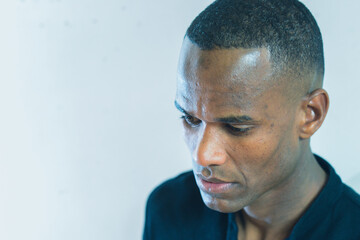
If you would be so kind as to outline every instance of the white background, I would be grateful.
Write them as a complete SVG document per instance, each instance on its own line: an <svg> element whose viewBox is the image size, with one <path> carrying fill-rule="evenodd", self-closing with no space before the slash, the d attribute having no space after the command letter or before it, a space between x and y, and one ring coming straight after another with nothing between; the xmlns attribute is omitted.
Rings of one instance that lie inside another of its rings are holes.
<svg viewBox="0 0 360 240"><path fill-rule="evenodd" d="M193 18L212 1L174 0L155 0L149 1L122 0L0 0L0 240L90 240L94 239L125 240L140 239L142 234L145 202L148 194L160 182L190 168L190 158L182 138L179 116L173 105L178 54L185 31ZM360 61L359 1L353 0L308 0L304 1L316 17L323 33L326 63L325 87L331 96L331 107L325 124L313 139L313 150L331 162L343 179L360 191L360 166L358 152L360 145L359 75Z"/></svg>

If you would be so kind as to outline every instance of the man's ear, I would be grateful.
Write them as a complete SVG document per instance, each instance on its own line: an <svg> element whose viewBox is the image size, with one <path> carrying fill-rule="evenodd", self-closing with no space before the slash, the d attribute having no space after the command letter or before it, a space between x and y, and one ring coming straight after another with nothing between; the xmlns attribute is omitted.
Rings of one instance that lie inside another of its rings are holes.
<svg viewBox="0 0 360 240"><path fill-rule="evenodd" d="M307 95L303 101L302 109L304 114L303 115L300 127L300 138L305 139L309 138L319 129L323 122L326 116L329 106L329 97L327 92L323 89L317 89Z"/></svg>

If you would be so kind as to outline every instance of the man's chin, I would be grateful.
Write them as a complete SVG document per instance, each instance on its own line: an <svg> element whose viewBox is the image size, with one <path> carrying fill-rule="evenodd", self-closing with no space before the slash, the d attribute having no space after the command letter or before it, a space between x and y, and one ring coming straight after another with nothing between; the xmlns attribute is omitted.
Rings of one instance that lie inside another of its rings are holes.
<svg viewBox="0 0 360 240"><path fill-rule="evenodd" d="M201 191L201 195L204 203L207 207L213 210L224 213L232 213L240 211L244 206L238 202L231 199L221 198L214 196L208 194Z"/></svg>

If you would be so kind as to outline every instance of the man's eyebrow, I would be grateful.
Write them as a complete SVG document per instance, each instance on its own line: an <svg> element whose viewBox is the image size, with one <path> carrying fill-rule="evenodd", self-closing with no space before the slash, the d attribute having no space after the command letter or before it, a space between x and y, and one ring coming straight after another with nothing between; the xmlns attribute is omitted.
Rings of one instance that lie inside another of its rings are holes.
<svg viewBox="0 0 360 240"><path fill-rule="evenodd" d="M246 115L241 115L243 116L233 116L218 118L215 119L215 121L225 123L234 124L254 122L254 121L251 117ZM181 112L187 115L191 115L183 109L177 102L178 101L174 101L174 104L177 109Z"/></svg>
<svg viewBox="0 0 360 240"><path fill-rule="evenodd" d="M176 108L181 112L187 115L191 115L185 111L177 102L175 99L174 103Z"/></svg>
<svg viewBox="0 0 360 240"><path fill-rule="evenodd" d="M243 116L233 116L218 118L215 119L215 121L232 124L245 123L254 122L254 120L250 117L246 115L241 115Z"/></svg>

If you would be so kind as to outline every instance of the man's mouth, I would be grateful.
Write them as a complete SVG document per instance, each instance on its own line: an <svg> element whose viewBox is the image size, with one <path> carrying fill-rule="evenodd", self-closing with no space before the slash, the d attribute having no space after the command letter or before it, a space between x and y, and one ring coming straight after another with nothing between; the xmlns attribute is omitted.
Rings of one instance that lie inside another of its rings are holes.
<svg viewBox="0 0 360 240"><path fill-rule="evenodd" d="M224 181L216 178L210 178L206 179L203 177L198 175L197 177L198 181L197 180L198 186L201 190L211 194L217 194L226 193L230 191L235 187L236 184L237 183Z"/></svg>

